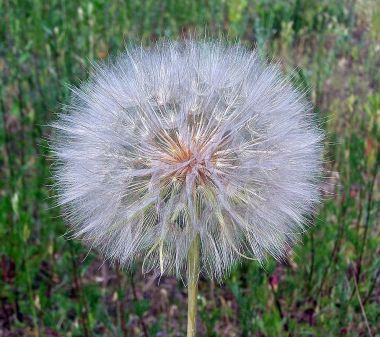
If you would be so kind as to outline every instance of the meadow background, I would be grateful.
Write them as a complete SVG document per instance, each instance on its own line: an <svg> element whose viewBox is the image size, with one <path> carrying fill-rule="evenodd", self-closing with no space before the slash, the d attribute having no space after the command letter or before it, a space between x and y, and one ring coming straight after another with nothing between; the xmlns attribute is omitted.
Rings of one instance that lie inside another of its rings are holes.
<svg viewBox="0 0 380 337"><path fill-rule="evenodd" d="M0 0L0 337L21 336L161 336L184 336L186 325L186 288L172 278L162 277L158 285L157 275L142 276L140 265L133 274L103 263L95 252L90 252L77 241L70 241L63 236L66 230L57 208L53 207L53 191L48 187L51 183L51 163L47 140L51 129L46 126L69 98L68 83L76 85L87 78L91 63L123 51L125 44L132 42L148 44L162 37L172 38L185 37L196 30L215 36L223 34L233 40L238 38L249 47L257 45L265 56L279 60L285 72L292 72L296 84L306 88L326 131L326 177L320 185L325 200L314 220L316 226L304 237L303 244L290 251L288 261L277 263L270 258L264 268L249 262L237 266L222 286L201 280L198 300L199 316L199 336L380 336L380 195L379 184L380 100L380 0L234 0L228 1L206 0L132 0L126 1Z"/></svg>

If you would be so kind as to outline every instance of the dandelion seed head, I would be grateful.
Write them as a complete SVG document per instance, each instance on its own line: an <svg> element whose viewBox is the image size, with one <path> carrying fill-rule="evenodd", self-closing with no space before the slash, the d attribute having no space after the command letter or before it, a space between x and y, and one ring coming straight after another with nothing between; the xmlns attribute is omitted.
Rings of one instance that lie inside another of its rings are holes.
<svg viewBox="0 0 380 337"><path fill-rule="evenodd" d="M53 126L56 130L52 147L56 163L54 174L59 195L59 202L74 234L102 252L107 258L128 266L140 259L145 273L156 269L162 274L185 275L189 248L196 235L200 237L201 273L220 280L240 258L252 258L262 262L269 254L280 260L288 249L298 238L319 200L317 184L321 169L321 140L323 135L314 120L311 106L304 94L292 86L276 65L264 63L257 54L239 45L226 45L221 42L185 41L181 42L162 42L151 48L130 48L113 62L95 66L94 73L87 82L74 89L71 102Z"/></svg>

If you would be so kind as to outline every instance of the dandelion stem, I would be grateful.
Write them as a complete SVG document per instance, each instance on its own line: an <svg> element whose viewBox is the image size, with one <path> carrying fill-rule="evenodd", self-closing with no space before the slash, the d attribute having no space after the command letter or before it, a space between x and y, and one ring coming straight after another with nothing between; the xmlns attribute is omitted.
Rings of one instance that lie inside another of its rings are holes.
<svg viewBox="0 0 380 337"><path fill-rule="evenodd" d="M198 234L192 242L189 250L188 263L188 316L187 333L187 337L196 337L196 322L197 304L198 282L199 275L199 271L200 239Z"/></svg>

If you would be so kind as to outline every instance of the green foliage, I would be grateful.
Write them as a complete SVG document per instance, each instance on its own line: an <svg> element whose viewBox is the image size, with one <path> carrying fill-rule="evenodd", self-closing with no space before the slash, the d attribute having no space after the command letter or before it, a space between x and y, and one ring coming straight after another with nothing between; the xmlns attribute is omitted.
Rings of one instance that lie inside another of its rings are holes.
<svg viewBox="0 0 380 337"><path fill-rule="evenodd" d="M307 91L316 108L316 116L326 130L326 177L322 178L321 187L326 199L317 216L309 221L316 225L304 238L304 243L289 253L289 260L281 263L270 260L263 268L252 262L245 262L234 270L223 286L201 280L199 300L200 336L363 336L380 334L379 319L380 268L379 209L380 75L379 71L380 13L376 0L323 0L319 1L301 0L162 1L146 0L113 1L3 0L0 5L0 330L6 336L101 336L174 336L183 335L185 328L186 298L180 284L169 278L161 278L159 288L151 275L142 279L138 268L134 280L123 272L102 262L101 258L79 242L63 237L66 229L54 204L48 144L50 130L46 126L69 97L69 84L76 85L86 79L91 63L122 51L125 43L149 43L162 37L175 38L196 32L213 36L225 35L232 39L238 38L248 46L257 45L264 56L277 58L299 88Z"/></svg>

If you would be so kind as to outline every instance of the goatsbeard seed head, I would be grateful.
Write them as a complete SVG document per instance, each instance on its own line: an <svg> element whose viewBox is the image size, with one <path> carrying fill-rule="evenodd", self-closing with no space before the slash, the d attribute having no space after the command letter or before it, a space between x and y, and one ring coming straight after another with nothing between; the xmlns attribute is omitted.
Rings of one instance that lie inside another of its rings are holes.
<svg viewBox="0 0 380 337"><path fill-rule="evenodd" d="M73 91L71 102L53 126L56 130L52 147L56 162L55 177L59 195L59 202L75 236L83 238L91 247L95 247L107 257L129 267L136 259L142 259L144 272L156 269L161 273L174 273L185 276L189 246L196 235L200 238L201 273L220 280L239 258L246 257L263 261L268 252L279 260L303 230L306 222L305 217L312 212L319 199L317 184L321 169L321 144L322 134L311 115L311 106L303 93L293 87L276 66L262 62L256 53L237 45L226 45L221 42L186 41L182 42L163 42L151 48L138 47L129 49L112 63L95 66L94 73L88 81Z"/></svg>

